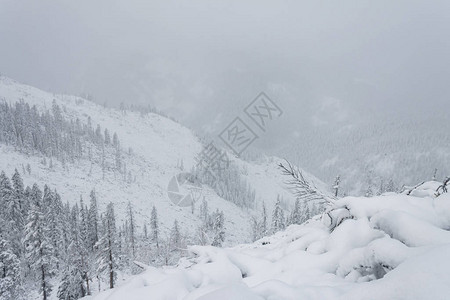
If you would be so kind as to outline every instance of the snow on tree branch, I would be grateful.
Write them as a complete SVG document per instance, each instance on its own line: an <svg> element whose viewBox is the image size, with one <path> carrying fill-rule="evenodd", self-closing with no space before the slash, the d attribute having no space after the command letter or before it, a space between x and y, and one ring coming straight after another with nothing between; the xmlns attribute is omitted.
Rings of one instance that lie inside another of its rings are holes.
<svg viewBox="0 0 450 300"><path fill-rule="evenodd" d="M296 167L286 160L286 164L280 163L279 165L283 174L290 178L285 181L289 188L297 198L303 200L307 202L312 201L316 201L320 203L327 204L333 204L337 200L333 197L328 196L319 191L313 182L309 182L304 176L302 172Z"/></svg>

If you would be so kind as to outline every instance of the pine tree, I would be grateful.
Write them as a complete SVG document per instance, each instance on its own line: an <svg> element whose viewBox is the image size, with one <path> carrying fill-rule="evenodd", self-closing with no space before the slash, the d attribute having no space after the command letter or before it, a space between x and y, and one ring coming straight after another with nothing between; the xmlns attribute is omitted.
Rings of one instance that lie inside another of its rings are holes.
<svg viewBox="0 0 450 300"><path fill-rule="evenodd" d="M98 123L96 128L95 135L95 140L97 144L101 144L103 143L103 139L101 131L101 128L99 124Z"/></svg>
<svg viewBox="0 0 450 300"><path fill-rule="evenodd" d="M113 142L112 140L113 146L117 149L118 149L120 145L119 140L117 134L118 133L114 133L113 136Z"/></svg>
<svg viewBox="0 0 450 300"><path fill-rule="evenodd" d="M71 237L67 252L68 252L66 267L65 267L61 284L58 290L58 297L61 299L79 299L77 297L83 297L88 294L89 284L87 273L87 253L83 239L82 241L80 209L77 203L72 209L70 215L70 235ZM82 202L79 206L83 207ZM84 282L86 282L86 288Z"/></svg>
<svg viewBox="0 0 450 300"><path fill-rule="evenodd" d="M11 300L18 299L19 295L22 291L20 272L20 261L18 257L14 254L8 241L4 237L2 232L0 235L0 299L5 300Z"/></svg>
<svg viewBox="0 0 450 300"><path fill-rule="evenodd" d="M304 207L304 215L303 213L304 218L303 220L305 221L311 219L312 215L313 216L310 209L309 204L310 203L303 203Z"/></svg>
<svg viewBox="0 0 450 300"><path fill-rule="evenodd" d="M49 298L52 288L50 281L51 276L53 276L55 272L54 268L55 264L53 255L54 251L51 242L48 237L49 235L49 231L42 206L42 200L38 198L32 205L25 229L25 234L24 243L26 247L26 257L32 269L39 275L40 283L40 291L44 300ZM39 195L40 194L35 191L35 194Z"/></svg>
<svg viewBox="0 0 450 300"><path fill-rule="evenodd" d="M52 194L53 196L53 200L51 209L48 213L47 219L51 221L51 238L55 251L56 258L58 261L58 268L60 263L65 260L66 251L68 246L68 242L67 238L65 234L67 230L67 222L70 215L65 215L64 207L60 196L55 189Z"/></svg>
<svg viewBox="0 0 450 300"><path fill-rule="evenodd" d="M97 243L99 238L98 235L98 226L99 218L98 213L97 200L95 190L92 190L90 194L90 203L89 214L88 227L89 229L90 245L92 249L96 243Z"/></svg>
<svg viewBox="0 0 450 300"><path fill-rule="evenodd" d="M302 209L300 201L300 199L296 199L296 200L293 211L292 212L290 222L292 224L302 224L303 222Z"/></svg>
<svg viewBox="0 0 450 300"><path fill-rule="evenodd" d="M6 209L7 219L9 222L9 228L11 235L11 240L13 243L13 249L15 249L15 255L21 256L23 248L20 242L23 232L25 220L24 219L24 214L26 213L24 210L24 190L22 178L16 169L11 181L12 181L12 188L10 196L6 198ZM6 192L8 192L8 188L6 188Z"/></svg>
<svg viewBox="0 0 450 300"><path fill-rule="evenodd" d="M181 236L180 229L178 224L178 220L175 220L172 228L170 234L170 241L172 249L175 250L181 246Z"/></svg>
<svg viewBox="0 0 450 300"><path fill-rule="evenodd" d="M57 295L58 299L63 300L75 300L83 297L87 294L84 288L82 276L77 268L69 266L64 271L60 286L59 286Z"/></svg>
<svg viewBox="0 0 450 300"><path fill-rule="evenodd" d="M272 232L276 232L284 229L285 227L285 225L284 212L281 206L281 201L279 196L278 196L273 213L272 218Z"/></svg>
<svg viewBox="0 0 450 300"><path fill-rule="evenodd" d="M213 241L211 245L215 247L222 247L222 245L225 239L225 232L223 231L219 231L214 237Z"/></svg>
<svg viewBox="0 0 450 300"><path fill-rule="evenodd" d="M111 144L111 138L109 132L107 128L106 127L104 131L105 145L107 145Z"/></svg>
<svg viewBox="0 0 450 300"><path fill-rule="evenodd" d="M201 204L200 207L200 218L204 224L206 224L208 220L209 212L208 208L208 204L205 198L204 196Z"/></svg>
<svg viewBox="0 0 450 300"><path fill-rule="evenodd" d="M77 234L78 243L76 247L79 258L77 270L73 271L76 274L81 274L82 278L86 283L86 290L87 294L90 294L90 288L89 283L90 277L90 262L89 251L91 248L91 244L88 226L88 211L87 206L84 205L83 199L84 198L80 197L80 205L78 225L76 234Z"/></svg>
<svg viewBox="0 0 450 300"><path fill-rule="evenodd" d="M253 237L253 241L255 241L267 235L267 215L265 203L263 201L261 216L259 220L255 217L252 217L252 221L251 222Z"/></svg>
<svg viewBox="0 0 450 300"><path fill-rule="evenodd" d="M260 224L254 215L251 220L252 236L252 241L255 241L259 239L260 237Z"/></svg>
<svg viewBox="0 0 450 300"><path fill-rule="evenodd" d="M369 185L365 194L365 197L372 197L373 195L373 190L371 185Z"/></svg>
<svg viewBox="0 0 450 300"><path fill-rule="evenodd" d="M377 194L378 196L382 195L385 191L385 188L384 181L385 180L381 179L379 188Z"/></svg>
<svg viewBox="0 0 450 300"><path fill-rule="evenodd" d="M159 231L158 216L157 211L155 206L153 206L151 214L151 218L150 222L152 233L152 239L156 244L158 249L159 247Z"/></svg>
<svg viewBox="0 0 450 300"><path fill-rule="evenodd" d="M97 248L99 249L97 261L98 270L99 274L107 273L109 280L109 284L110 288L114 288L115 282L117 276L117 272L119 255L117 249L117 230L115 220L114 207L112 203L109 203L107 207L106 213L102 221L103 225L103 230L101 238L97 244Z"/></svg>
<svg viewBox="0 0 450 300"><path fill-rule="evenodd" d="M55 252L57 251L57 239L56 235L57 231L56 218L54 207L54 196L48 185L44 185L44 190L42 202L42 210L48 226L49 230L48 232L50 236L48 237L50 241ZM54 253L55 257L57 256L57 253Z"/></svg>
<svg viewBox="0 0 450 300"><path fill-rule="evenodd" d="M90 238L88 228L88 212L87 208L84 204L84 202L82 196L80 196L80 207L79 205L80 213L79 211L80 217L79 223L80 243L81 243L84 250L87 251L90 247Z"/></svg>
<svg viewBox="0 0 450 300"><path fill-rule="evenodd" d="M148 233L147 226L144 222L143 233L144 231L144 239L148 239Z"/></svg>
<svg viewBox="0 0 450 300"><path fill-rule="evenodd" d="M224 241L225 241L224 220L224 216L223 212L218 212L218 208L215 213L211 216L212 222L212 228L214 235L212 246L219 247L221 247Z"/></svg>
<svg viewBox="0 0 450 300"><path fill-rule="evenodd" d="M338 175L335 180L333 187L335 197L338 197L339 190L340 184L341 178L340 180L340 175Z"/></svg>
<svg viewBox="0 0 450 300"><path fill-rule="evenodd" d="M0 175L0 207L3 207L0 211L0 216L1 218L2 216L5 221L10 221L10 216L9 212L10 212L9 206L13 203L12 196L13 198L13 192L10 180L9 179L3 171L2 171Z"/></svg>
<svg viewBox="0 0 450 300"><path fill-rule="evenodd" d="M132 207L131 202L128 202L127 211L129 234L128 238L130 245L133 261L136 257L136 224L134 216L133 208Z"/></svg>
<svg viewBox="0 0 450 300"><path fill-rule="evenodd" d="M268 230L267 212L266 207L264 201L263 203L262 217L261 226L261 235L264 236L267 234Z"/></svg>
<svg viewBox="0 0 450 300"><path fill-rule="evenodd" d="M395 186L393 179L390 179L386 188L386 191L389 192L395 192L396 189Z"/></svg>

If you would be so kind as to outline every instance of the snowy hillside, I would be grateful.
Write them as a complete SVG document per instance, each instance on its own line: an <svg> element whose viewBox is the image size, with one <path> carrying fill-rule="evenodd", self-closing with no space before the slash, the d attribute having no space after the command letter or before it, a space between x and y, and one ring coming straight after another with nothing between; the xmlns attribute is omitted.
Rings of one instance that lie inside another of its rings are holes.
<svg viewBox="0 0 450 300"><path fill-rule="evenodd" d="M130 201L136 209L139 231L142 231L142 225L150 220L150 212L154 204L160 215L162 230L167 233L176 218L180 222L181 228L192 233L201 222L198 216L198 204L194 213L188 208L178 207L171 202L167 195L167 186L172 177L183 171L188 172L195 163L194 159L203 148L200 139L188 129L177 123L160 115L152 113L142 115L136 112L124 111L103 107L87 100L74 96L56 95L22 84L5 77L0 77L0 99L10 104L23 100L31 106L36 105L39 111L51 110L53 100L60 106L65 117L71 120L79 119L83 122L91 122L94 127L99 124L102 129L107 128L111 133L116 132L120 140L127 172L132 176L124 181L122 175L108 168L103 179L102 167L99 161L82 159L64 166L58 161L54 160L52 167L42 164L43 155L19 152L15 147L0 143L0 170L4 170L9 175L17 168L22 174L25 184L30 185L36 182L40 185L47 184L53 189L57 189L63 200L75 204L82 195L86 199L92 189L96 190L99 205L103 209L110 201L116 204L119 220L124 218L126 205ZM231 158L240 169L242 175L256 192L256 210L260 209L263 201L270 211L279 194L285 201L285 208L289 209L293 199L284 186L282 177L277 168L278 158L262 158L257 162L248 162L235 158ZM205 197L211 211L218 209L225 213L226 244L230 245L239 242L246 242L250 240L250 227L249 216L253 214L253 210L245 210L217 196L211 188L204 186L200 197ZM310 176L319 186L326 187L320 181ZM24 171L28 163L31 168L30 174ZM183 168L179 167L182 161Z"/></svg>
<svg viewBox="0 0 450 300"><path fill-rule="evenodd" d="M346 212L337 227L329 227L326 216L318 216L302 225L292 225L285 231L249 244L226 249L196 246L190 247L191 258L182 260L177 267L160 269L149 267L143 274L135 276L118 288L104 292L90 299L98 300L193 299L203 300L236 299L254 300L261 299L347 299L381 299L447 299L450 292L450 194L446 193L436 198L434 194L439 184L430 181L407 195L391 193L371 198L360 198L348 197L337 201L333 206L333 212Z"/></svg>

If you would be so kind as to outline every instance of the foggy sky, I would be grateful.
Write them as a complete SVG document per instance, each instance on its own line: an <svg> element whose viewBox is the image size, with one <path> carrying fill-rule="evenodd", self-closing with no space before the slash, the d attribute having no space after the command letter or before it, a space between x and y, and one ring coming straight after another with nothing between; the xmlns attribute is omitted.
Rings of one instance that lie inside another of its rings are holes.
<svg viewBox="0 0 450 300"><path fill-rule="evenodd" d="M450 1L277 1L130 1L0 0L0 73L20 81L46 90L74 94L90 93L97 102L115 106L121 102L145 104L149 103L169 113L184 123L204 132L217 133L240 112L260 91L264 91L283 108L285 115L267 134L270 139L288 138L304 126L333 126L356 122L367 116L375 118L381 114L393 118L405 116L426 114L449 103L450 80Z"/></svg>

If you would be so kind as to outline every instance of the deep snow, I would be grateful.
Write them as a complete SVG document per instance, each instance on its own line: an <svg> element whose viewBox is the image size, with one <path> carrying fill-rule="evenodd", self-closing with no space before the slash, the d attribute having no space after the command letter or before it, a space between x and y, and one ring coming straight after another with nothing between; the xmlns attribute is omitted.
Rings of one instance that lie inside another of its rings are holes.
<svg viewBox="0 0 450 300"><path fill-rule="evenodd" d="M160 269L149 268L141 274L133 277L120 287L98 294L93 300L146 300L150 299L217 300L243 299L248 300L266 299L271 300L306 299L369 299L373 300L400 299L448 299L450 294L450 194L444 194L436 198L432 196L439 183L429 182L418 189L415 196L391 193L371 198L348 197L338 200L332 208L348 210L351 216L331 231L325 224L323 216L317 216L302 225L292 225L284 231L250 244L223 249L198 246L189 247L191 257L181 260L177 267Z"/></svg>

